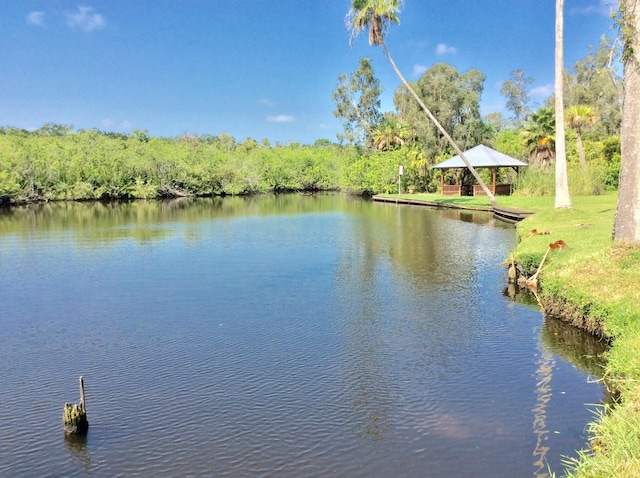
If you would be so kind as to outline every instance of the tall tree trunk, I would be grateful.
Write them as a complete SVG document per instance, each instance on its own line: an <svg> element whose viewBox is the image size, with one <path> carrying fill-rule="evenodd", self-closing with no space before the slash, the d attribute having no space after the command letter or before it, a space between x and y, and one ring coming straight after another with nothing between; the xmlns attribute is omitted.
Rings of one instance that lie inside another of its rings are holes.
<svg viewBox="0 0 640 478"><path fill-rule="evenodd" d="M384 52L392 66L395 72L403 84L408 90L440 132L442 134L462 160L482 188L484 192L489 199L493 207L496 207L498 204L494 196L477 172L469 162L453 139L439 122L406 80L400 72L387 49L386 45L383 40L380 44Z"/></svg>
<svg viewBox="0 0 640 478"><path fill-rule="evenodd" d="M578 152L579 160L583 170L587 170L587 164L582 140L580 131L578 130L577 129L575 133L576 137L576 144Z"/></svg>
<svg viewBox="0 0 640 478"><path fill-rule="evenodd" d="M619 194L613 229L613 238L617 241L628 241L640 245L640 130L638 126L640 122L640 45L638 38L640 30L640 0L620 0L620 10L623 14L623 26L622 31L631 38L624 38L624 50L623 54L625 58L623 78L623 94L621 144L622 157L619 184Z"/></svg>
<svg viewBox="0 0 640 478"><path fill-rule="evenodd" d="M563 11L564 0L556 0L555 48L555 112L556 134L555 195L555 208L571 208L572 204L569 189L566 153L566 145L564 123L563 84Z"/></svg>

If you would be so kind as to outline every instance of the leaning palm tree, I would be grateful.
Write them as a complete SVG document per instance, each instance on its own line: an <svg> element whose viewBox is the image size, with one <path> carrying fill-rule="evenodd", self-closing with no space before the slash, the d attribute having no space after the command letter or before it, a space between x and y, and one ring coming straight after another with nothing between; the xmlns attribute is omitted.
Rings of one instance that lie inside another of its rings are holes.
<svg viewBox="0 0 640 478"><path fill-rule="evenodd" d="M374 46L381 46L385 54L398 77L429 118L459 156L478 182L494 207L498 205L496 199L477 172L469 162L455 142L427 107L423 101L403 76L397 67L388 50L384 41L384 36L391 23L399 24L399 13L401 0L352 0L352 6L347 15L347 27L351 32L352 40L356 38L362 30L369 29L369 45Z"/></svg>
<svg viewBox="0 0 640 478"><path fill-rule="evenodd" d="M575 105L565 110L565 125L575 131L577 149L581 166L586 170L587 164L582 139L582 131L591 127L597 123L598 118L593 108L587 105Z"/></svg>

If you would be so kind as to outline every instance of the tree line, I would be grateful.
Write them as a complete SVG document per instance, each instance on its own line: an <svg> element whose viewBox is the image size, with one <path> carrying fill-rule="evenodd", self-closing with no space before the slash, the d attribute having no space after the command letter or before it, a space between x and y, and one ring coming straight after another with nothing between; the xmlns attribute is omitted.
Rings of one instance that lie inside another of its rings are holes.
<svg viewBox="0 0 640 478"><path fill-rule="evenodd" d="M420 191L437 192L440 178L432 173L432 166L457 154L449 142L433 124L409 91L413 89L462 151L482 143L530 164L517 179L508 170L500 171L502 181L517 181L522 194L554 194L552 165L555 160L556 128L553 94L541 105L532 103L530 87L534 80L522 70L514 70L500 89L511 117L496 112L482 117L479 104L484 88L485 74L477 68L461 72L448 63L436 63L426 70L418 80L398 87L394 94L394 111L384 112L380 111L380 96L383 90L369 58L361 58L357 69L351 74L341 73L332 96L335 104L334 115L341 121L343 128L337 139L343 145L359 145L371 151L393 152L401 158L407 174L406 181ZM617 190L620 165L620 141L622 82L612 63L619 58L619 47L610 39L603 37L597 47L589 47L586 56L564 72L565 123L567 130L567 157L575 194L600 194L606 190ZM449 171L447 181L459 182L467 171ZM488 172L480 170L479 174L488 180Z"/></svg>
<svg viewBox="0 0 640 478"><path fill-rule="evenodd" d="M310 145L295 143L272 146L266 139L259 143L250 137L240 142L227 133L216 135L184 135L172 138L152 137L147 131L135 130L130 134L85 130L74 131L73 126L48 123L36 131L5 127L0 129L0 203L40 200L95 200L255 194L269 192L322 191L346 191L360 194L397 191L397 165L400 160L394 153L363 154L362 147L337 145L325 139Z"/></svg>

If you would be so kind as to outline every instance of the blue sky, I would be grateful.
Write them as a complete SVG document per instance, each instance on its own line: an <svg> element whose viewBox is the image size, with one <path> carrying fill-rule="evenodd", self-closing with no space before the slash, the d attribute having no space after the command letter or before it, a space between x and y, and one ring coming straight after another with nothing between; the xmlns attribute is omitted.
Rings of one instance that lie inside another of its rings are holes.
<svg viewBox="0 0 640 478"><path fill-rule="evenodd" d="M296 141L309 144L322 137L334 141L342 126L332 113L335 106L331 98L339 73L353 73L361 57L370 57L376 74L385 90L382 97L383 110L393 110L392 98L399 82L380 48L369 47L366 34L351 44L343 21L351 3L347 0L19 0L0 1L0 29L4 41L0 53L0 125L36 129L48 122L127 133L142 128L157 136L229 133L240 142L247 137L285 143ZM451 63L461 72L475 67L487 75L481 105L483 114L505 110L500 88L512 70L521 69L533 79L532 101L542 103L552 93L554 50L555 0L405 0L400 16L402 24L392 26L386 41L390 51L407 80L417 80L425 69L437 62ZM565 0L565 67L586 56L588 45L597 45L603 33L613 37L610 0Z"/></svg>

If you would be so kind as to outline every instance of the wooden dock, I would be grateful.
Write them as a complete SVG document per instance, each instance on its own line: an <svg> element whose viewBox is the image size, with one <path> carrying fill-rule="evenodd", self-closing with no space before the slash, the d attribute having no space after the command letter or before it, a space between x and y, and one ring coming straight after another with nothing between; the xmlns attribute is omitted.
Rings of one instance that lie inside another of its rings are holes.
<svg viewBox="0 0 640 478"><path fill-rule="evenodd" d="M518 222L527 217L535 213L534 212L523 210L518 208L497 206L493 208L493 215L497 218L509 222L514 223Z"/></svg>
<svg viewBox="0 0 640 478"><path fill-rule="evenodd" d="M496 207L470 206L453 202L447 202L447 200L439 201L433 201L421 199L404 198L389 196L384 196L374 195L371 200L382 202L410 205L417 205L441 208L459 209L473 211L492 212L495 218L511 223L515 223L534 213L533 212L511 207L506 207L498 206Z"/></svg>
<svg viewBox="0 0 640 478"><path fill-rule="evenodd" d="M461 209L464 210L475 211L492 212L492 207L474 206L466 206L462 204L455 204L454 202L440 201L433 201L421 199L405 198L386 196L380 196L376 195L371 198L375 201L399 204L417 205L434 207L439 208Z"/></svg>

